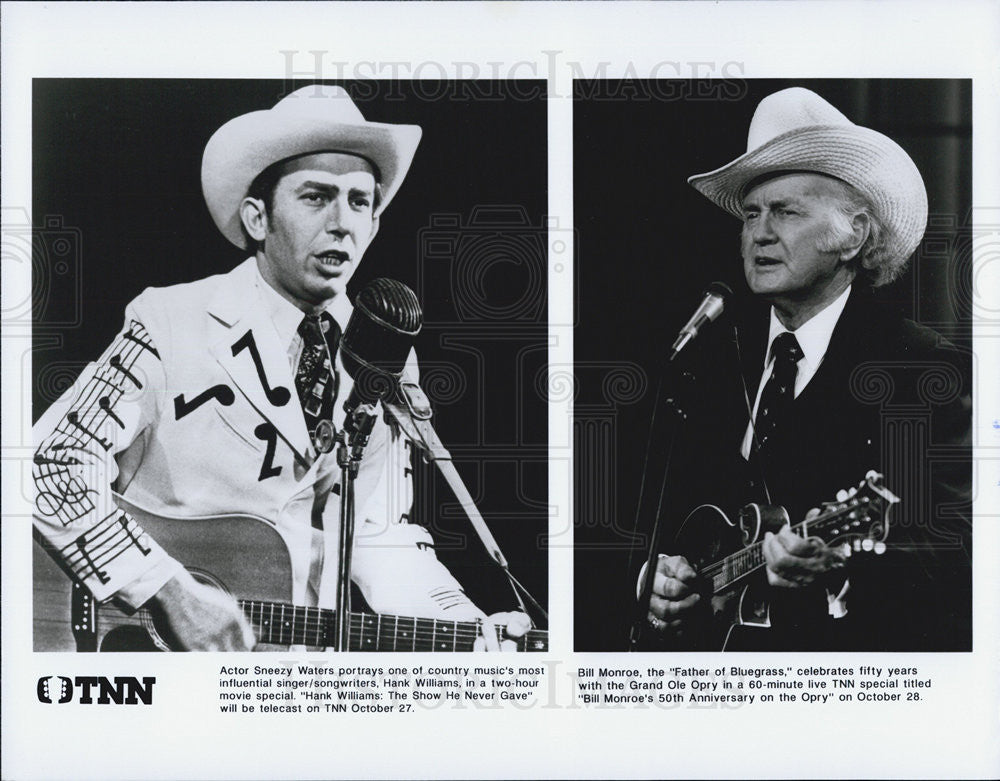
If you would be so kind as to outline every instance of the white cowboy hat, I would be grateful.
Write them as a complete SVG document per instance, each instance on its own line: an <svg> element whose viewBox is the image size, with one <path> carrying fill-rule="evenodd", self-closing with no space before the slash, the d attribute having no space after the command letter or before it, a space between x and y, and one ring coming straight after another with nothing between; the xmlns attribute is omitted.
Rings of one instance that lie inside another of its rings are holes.
<svg viewBox="0 0 1000 781"><path fill-rule="evenodd" d="M343 87L315 84L294 91L271 108L238 116L220 127L209 140L204 151L201 174L203 193L212 218L225 237L242 249L248 249L241 227L239 207L254 179L269 166L284 159L315 152L330 151L354 154L364 158L374 165L383 194L375 216L384 210L397 191L410 166L422 133L420 126L367 122Z"/></svg>
<svg viewBox="0 0 1000 781"><path fill-rule="evenodd" d="M725 210L742 218L742 199L749 184L760 177L775 172L815 172L835 177L855 187L868 198L887 231L887 249L892 256L906 259L916 249L925 229L928 209L926 191L920 173L909 155L893 140L874 130L856 125L816 93L803 88L789 88L769 95L760 102L750 124L746 153L723 167L688 178L688 183Z"/></svg>

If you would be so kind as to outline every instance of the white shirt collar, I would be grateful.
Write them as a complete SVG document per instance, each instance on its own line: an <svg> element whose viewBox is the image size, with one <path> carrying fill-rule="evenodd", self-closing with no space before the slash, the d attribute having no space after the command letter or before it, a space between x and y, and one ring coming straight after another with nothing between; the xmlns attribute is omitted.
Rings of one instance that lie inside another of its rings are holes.
<svg viewBox="0 0 1000 781"><path fill-rule="evenodd" d="M273 323L283 345L290 345L298 334L298 328L305 314L297 307L278 293L262 276L254 260L255 279L265 311ZM346 327L353 308L346 294L342 294L335 297L326 310L338 324L343 332Z"/></svg>
<svg viewBox="0 0 1000 781"><path fill-rule="evenodd" d="M828 348L833 332L847 302L851 289L850 284L836 299L793 332L804 355L803 359L809 368L815 371L823 359ZM778 335L789 331L778 319L773 306L770 311L770 324L765 363L765 367L771 363L771 346Z"/></svg>
<svg viewBox="0 0 1000 781"><path fill-rule="evenodd" d="M271 320L280 339L280 343L287 348L298 334L298 328L305 314L293 304L278 293L262 276L255 261L254 266L256 273L255 280L265 312Z"/></svg>

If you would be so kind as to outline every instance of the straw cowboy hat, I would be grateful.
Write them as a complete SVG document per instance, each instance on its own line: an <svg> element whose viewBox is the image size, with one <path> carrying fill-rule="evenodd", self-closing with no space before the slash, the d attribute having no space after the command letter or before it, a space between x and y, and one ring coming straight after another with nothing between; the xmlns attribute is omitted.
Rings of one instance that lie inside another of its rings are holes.
<svg viewBox="0 0 1000 781"><path fill-rule="evenodd" d="M355 154L372 162L382 189L382 197L375 216L383 211L396 193L410 166L422 133L420 126L368 122L343 87L317 84L301 88L285 97L272 108L238 116L220 127L209 140L204 151L201 174L203 193L212 218L225 237L242 249L248 249L241 227L239 208L254 179L271 164L304 154L328 151Z"/></svg>
<svg viewBox="0 0 1000 781"><path fill-rule="evenodd" d="M750 184L762 176L778 172L812 172L832 176L853 186L867 197L887 232L886 240L888 255L906 259L916 249L925 229L928 209L926 192L921 175L909 155L890 138L874 130L856 125L816 93L803 88L790 88L769 95L760 102L750 124L746 153L723 167L687 179L692 186L722 208L738 217L742 217L742 199Z"/></svg>

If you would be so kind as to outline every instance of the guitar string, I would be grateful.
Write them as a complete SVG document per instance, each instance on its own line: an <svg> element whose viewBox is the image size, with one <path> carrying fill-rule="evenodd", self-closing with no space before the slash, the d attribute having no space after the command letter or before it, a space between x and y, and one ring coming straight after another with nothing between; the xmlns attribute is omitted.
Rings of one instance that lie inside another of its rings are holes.
<svg viewBox="0 0 1000 781"><path fill-rule="evenodd" d="M317 623L323 625L333 620L332 611L327 613L328 609L302 606L284 606L284 615L281 615L282 603L275 603L243 601L244 611L271 610L266 618L261 614L253 619L253 623L283 626L308 624L314 627ZM412 631L429 631L433 634L452 633L456 631L478 633L479 623L469 621L463 622L417 617L400 617L384 614L381 621L383 631L391 621L398 627L406 628L408 622L412 622ZM377 630L380 622L377 614L352 613L349 620L352 628ZM279 612L278 618L273 618L273 608L277 608ZM427 624L437 622L436 628Z"/></svg>
<svg viewBox="0 0 1000 781"><path fill-rule="evenodd" d="M402 619L402 631L409 631L417 637L439 638L446 641L451 635L463 638L480 636L479 625L472 622L452 622L444 620L437 620L437 626L427 626L428 622L434 623L435 619L399 617L388 615L380 622L376 614L351 614L351 632L362 636L368 631L380 637L389 634L400 634L400 619ZM270 609L270 603L252 603L244 602L244 610L250 609L251 613L249 617L252 623L271 633L291 629L297 633L326 629L333 616L313 612L299 615L299 611L321 611L325 609L296 606L285 608L285 613L292 612L291 620L286 617L275 620L270 617L256 616L252 611ZM387 618L394 621L394 625L390 630ZM413 621L412 627L407 628L407 622ZM497 632L506 627L497 625Z"/></svg>
<svg viewBox="0 0 1000 781"><path fill-rule="evenodd" d="M388 626L378 627L377 614L352 614L350 634L351 638L363 641L366 634L379 641L393 639L395 645L419 643L444 646L460 641L474 641L480 637L479 625L471 622L449 622L442 620L389 616L397 621L416 622L409 637L400 636L398 625L391 630ZM321 611L325 609L293 606L293 620L276 621L260 618L250 622L268 636L260 641L266 642L278 635L279 641L286 641L285 635L291 634L293 639L307 640L315 633L318 642L324 640L329 631L330 618L323 615L296 615L300 610ZM543 630L530 630L516 642L539 641L544 635ZM273 603L253 603L256 608L267 609ZM502 632L504 625L496 625L498 639L503 639ZM436 629L426 625L436 621L438 625ZM244 609L251 606L248 602L244 602ZM375 619L369 618L370 615L376 615ZM404 633L408 632L404 623Z"/></svg>
<svg viewBox="0 0 1000 781"><path fill-rule="evenodd" d="M454 639L462 640L475 639L480 636L480 632L461 631L457 633L449 630L435 632L426 630L408 631L386 631L378 632L366 627L352 627L351 636L361 639L369 637L381 640L395 638L407 643L411 640L428 641L434 643L446 643ZM331 629L327 621L319 622L298 622L294 624L285 623L278 626L266 625L261 626L258 622L254 622L260 629L261 634L266 640L276 636L283 637L287 635L307 640L314 635L321 640L328 636ZM496 631L501 632L499 626Z"/></svg>
<svg viewBox="0 0 1000 781"><path fill-rule="evenodd" d="M762 563L763 542L756 542L704 568L701 573L712 578L714 583L715 578L731 567L732 564L738 564L742 569L747 566L746 559L750 559L751 570L740 572L736 577L741 577L747 574ZM857 502L852 505L829 511L803 521L791 529L795 531L799 531L807 526L825 522L851 512L862 506L861 502ZM723 581L720 588L728 584ZM871 503L876 504L877 498Z"/></svg>

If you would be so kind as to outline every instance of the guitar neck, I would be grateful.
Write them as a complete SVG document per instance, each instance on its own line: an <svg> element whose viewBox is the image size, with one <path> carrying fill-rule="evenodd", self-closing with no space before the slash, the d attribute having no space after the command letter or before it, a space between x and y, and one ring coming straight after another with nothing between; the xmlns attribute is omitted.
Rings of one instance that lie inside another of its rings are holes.
<svg viewBox="0 0 1000 781"><path fill-rule="evenodd" d="M711 579L713 594L718 594L724 591L740 580L762 568L765 564L762 540L745 547L708 566L702 572ZM829 509L792 527L791 531L802 536L817 536L824 540L838 532L845 532L861 527L862 523L858 518L859 513L857 504ZM886 504L899 500L890 494L886 496L876 495L866 498L868 506L865 510L867 524L867 513L874 511L878 515L882 515Z"/></svg>
<svg viewBox="0 0 1000 781"><path fill-rule="evenodd" d="M741 579L750 575L763 567L765 563L762 542L758 542L744 548L706 567L703 574L710 576L713 594L720 594Z"/></svg>
<svg viewBox="0 0 1000 781"><path fill-rule="evenodd" d="M355 612L349 613L349 651L459 652L473 650L475 641L481 634L481 623L477 621L455 621ZM261 643L321 647L334 646L334 611L324 608L290 605L281 603L241 600L240 604ZM547 631L532 630L517 641L519 651L548 651ZM503 639L504 626L496 626L498 643Z"/></svg>

